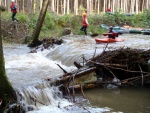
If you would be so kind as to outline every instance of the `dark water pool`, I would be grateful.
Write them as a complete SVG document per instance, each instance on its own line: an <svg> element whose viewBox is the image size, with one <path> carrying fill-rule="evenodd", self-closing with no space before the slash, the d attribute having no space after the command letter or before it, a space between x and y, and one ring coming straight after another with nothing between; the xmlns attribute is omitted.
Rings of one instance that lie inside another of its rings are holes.
<svg viewBox="0 0 150 113"><path fill-rule="evenodd" d="M108 107L112 109L110 113L114 112L133 113L150 113L150 87L127 87L125 88L117 88L113 89L101 88L89 90L84 91L84 92L86 96L89 100L90 101L92 106L95 106L103 108L104 107Z"/></svg>

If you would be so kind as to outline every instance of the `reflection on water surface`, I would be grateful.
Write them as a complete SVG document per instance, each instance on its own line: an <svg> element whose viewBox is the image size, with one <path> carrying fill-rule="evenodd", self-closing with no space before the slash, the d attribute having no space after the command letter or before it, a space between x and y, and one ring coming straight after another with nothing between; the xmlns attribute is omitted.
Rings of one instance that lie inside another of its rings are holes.
<svg viewBox="0 0 150 113"><path fill-rule="evenodd" d="M84 91L84 92L86 96L90 101L93 106L102 107L108 107L114 109L111 111L117 112L132 113L150 113L150 88L148 87L128 87L124 88L110 89L103 88L95 89Z"/></svg>

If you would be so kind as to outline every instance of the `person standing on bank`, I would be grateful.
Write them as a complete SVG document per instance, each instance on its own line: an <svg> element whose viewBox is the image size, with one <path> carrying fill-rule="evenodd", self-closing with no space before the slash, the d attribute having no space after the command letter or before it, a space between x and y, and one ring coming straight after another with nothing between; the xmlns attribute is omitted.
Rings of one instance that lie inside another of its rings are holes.
<svg viewBox="0 0 150 113"><path fill-rule="evenodd" d="M88 26L88 21L86 13L83 13L82 16L83 17L82 22L82 26L80 30L84 31L85 35L87 35L87 30L86 30Z"/></svg>
<svg viewBox="0 0 150 113"><path fill-rule="evenodd" d="M18 21L15 17L17 13L17 6L15 2L15 0L11 0L12 2L10 6L10 7L12 14L11 19L12 17L12 21L16 20L18 23Z"/></svg>

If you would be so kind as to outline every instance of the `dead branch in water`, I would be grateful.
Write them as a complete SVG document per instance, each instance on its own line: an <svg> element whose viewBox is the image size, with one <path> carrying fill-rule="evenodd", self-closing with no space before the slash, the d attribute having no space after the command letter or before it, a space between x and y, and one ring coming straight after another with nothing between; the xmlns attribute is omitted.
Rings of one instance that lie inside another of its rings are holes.
<svg viewBox="0 0 150 113"><path fill-rule="evenodd" d="M69 95L70 90L73 91L72 93L74 96L74 90L76 89L80 89L83 95L84 96L85 96L83 90L84 89L88 89L97 87L110 84L121 87L124 86L137 85L141 85L150 84L150 71L149 73L150 66L147 62L150 58L150 50L146 51L141 50L129 49L130 48L125 49L121 48L122 49L111 51L104 51L103 54L100 55L92 59L88 60L85 59L83 55L83 64L86 64L82 66L75 66L78 67L78 70L66 73L59 78L60 79L53 82L53 83L57 82L60 84L58 85L63 84L68 87L67 91ZM75 84L75 79L82 77L88 78L87 74L92 73L90 72L97 74L95 75L97 79L93 82L85 79L82 81L81 82L79 78L79 82L76 82ZM121 82L114 81L113 79L115 78ZM99 78L102 78L102 80L99 80ZM72 86L71 84L72 82ZM82 83L82 87L81 85Z"/></svg>
<svg viewBox="0 0 150 113"><path fill-rule="evenodd" d="M140 70L141 70L142 82L142 87L143 85L143 74L140 64L139 66Z"/></svg>
<svg viewBox="0 0 150 113"><path fill-rule="evenodd" d="M87 99L83 91L83 88L81 83L80 88L81 86L81 91L82 93L84 98Z"/></svg>
<svg viewBox="0 0 150 113"><path fill-rule="evenodd" d="M133 77L126 79L122 80L121 83L124 84L130 84L140 79L144 80L141 78L144 78L149 77L149 79L144 79L148 81L150 79L150 73L148 74L142 76L144 77L141 76ZM144 81L143 80L143 82L144 82Z"/></svg>

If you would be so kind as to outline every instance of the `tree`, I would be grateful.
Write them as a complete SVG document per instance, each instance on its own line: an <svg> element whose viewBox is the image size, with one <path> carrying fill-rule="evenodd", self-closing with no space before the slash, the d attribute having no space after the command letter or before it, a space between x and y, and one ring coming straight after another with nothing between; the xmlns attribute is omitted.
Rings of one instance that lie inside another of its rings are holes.
<svg viewBox="0 0 150 113"><path fill-rule="evenodd" d="M0 107L0 112L3 112L4 109L3 109L8 103L9 101L10 103L10 100L14 99L14 92L12 87L9 81L8 80L7 75L6 77L5 65L4 61L3 48L2 43L1 28L1 8L0 11L0 104L1 102Z"/></svg>
<svg viewBox="0 0 150 113"><path fill-rule="evenodd" d="M46 13L48 5L48 1L50 0L43 0L42 8L39 15L36 25L36 26L32 35L33 40L31 44L27 45L30 47L34 47L40 45L41 43L39 40L39 36L42 26Z"/></svg>

